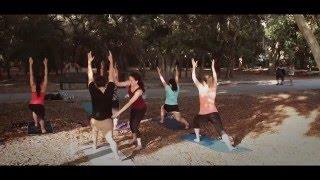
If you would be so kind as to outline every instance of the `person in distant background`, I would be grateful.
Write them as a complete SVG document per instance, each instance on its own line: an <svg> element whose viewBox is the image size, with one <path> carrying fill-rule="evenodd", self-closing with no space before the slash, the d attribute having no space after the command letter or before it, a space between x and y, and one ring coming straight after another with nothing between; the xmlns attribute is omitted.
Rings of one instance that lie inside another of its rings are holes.
<svg viewBox="0 0 320 180"><path fill-rule="evenodd" d="M276 71L276 76L277 84L275 85L283 85L285 73L285 71L282 65L281 64L277 66ZM281 84L279 81L281 78Z"/></svg>
<svg viewBox="0 0 320 180"><path fill-rule="evenodd" d="M293 62L292 65L291 63L288 69L288 73L290 81L290 85L293 85L293 77L295 73L295 69L294 64Z"/></svg>
<svg viewBox="0 0 320 180"><path fill-rule="evenodd" d="M63 70L63 72L68 73L78 73L80 71L81 67L75 62L70 62L66 64L65 65L65 66Z"/></svg>

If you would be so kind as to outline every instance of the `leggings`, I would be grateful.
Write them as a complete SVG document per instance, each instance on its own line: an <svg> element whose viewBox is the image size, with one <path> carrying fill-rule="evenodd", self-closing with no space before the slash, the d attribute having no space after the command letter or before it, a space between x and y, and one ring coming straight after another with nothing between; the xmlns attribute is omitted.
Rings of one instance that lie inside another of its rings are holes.
<svg viewBox="0 0 320 180"><path fill-rule="evenodd" d="M194 124L194 128L200 128L200 122L206 121L204 122L207 122L208 121L212 123L219 134L221 136L224 131L224 130L219 113L217 112L213 112L213 113L202 115L196 115L193 122Z"/></svg>
<svg viewBox="0 0 320 180"><path fill-rule="evenodd" d="M146 109L146 107L142 109L136 109L132 108L130 114L130 126L131 132L136 134L138 139L140 136L139 126L141 121L143 118L146 112L147 107Z"/></svg>
<svg viewBox="0 0 320 180"><path fill-rule="evenodd" d="M284 75L277 75L276 78L277 80L281 79L281 81L284 81Z"/></svg>

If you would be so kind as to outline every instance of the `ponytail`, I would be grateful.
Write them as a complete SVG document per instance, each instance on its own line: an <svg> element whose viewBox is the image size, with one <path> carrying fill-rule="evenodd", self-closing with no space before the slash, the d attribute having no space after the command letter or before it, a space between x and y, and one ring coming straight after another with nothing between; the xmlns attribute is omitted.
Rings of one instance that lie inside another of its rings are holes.
<svg viewBox="0 0 320 180"><path fill-rule="evenodd" d="M173 79L171 79L168 81L171 86L172 91L177 91L178 89L176 81Z"/></svg>

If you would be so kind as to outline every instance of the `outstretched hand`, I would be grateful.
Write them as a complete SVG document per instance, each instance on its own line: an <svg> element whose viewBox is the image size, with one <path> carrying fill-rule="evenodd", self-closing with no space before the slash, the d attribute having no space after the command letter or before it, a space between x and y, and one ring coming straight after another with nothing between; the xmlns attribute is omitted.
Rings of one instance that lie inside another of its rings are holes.
<svg viewBox="0 0 320 180"><path fill-rule="evenodd" d="M90 51L88 54L88 62L90 63L94 60L94 56L92 56L92 52Z"/></svg>
<svg viewBox="0 0 320 180"><path fill-rule="evenodd" d="M197 65L198 61L195 61L192 57L192 65L193 67L197 67Z"/></svg>
<svg viewBox="0 0 320 180"><path fill-rule="evenodd" d="M29 64L33 64L33 60L32 57L29 57Z"/></svg>
<svg viewBox="0 0 320 180"><path fill-rule="evenodd" d="M160 73L161 73L161 71L159 67L157 67L157 72Z"/></svg>
<svg viewBox="0 0 320 180"><path fill-rule="evenodd" d="M113 62L113 57L111 51L109 50L108 60L111 62L112 60Z"/></svg>
<svg viewBox="0 0 320 180"><path fill-rule="evenodd" d="M113 116L112 114L112 119L114 119L118 117L119 115L118 111L117 114L116 112Z"/></svg>
<svg viewBox="0 0 320 180"><path fill-rule="evenodd" d="M215 62L214 58L213 60L212 58L212 68L214 68Z"/></svg>
<svg viewBox="0 0 320 180"><path fill-rule="evenodd" d="M48 61L49 60L45 57L43 63L45 64L43 65L47 65Z"/></svg>

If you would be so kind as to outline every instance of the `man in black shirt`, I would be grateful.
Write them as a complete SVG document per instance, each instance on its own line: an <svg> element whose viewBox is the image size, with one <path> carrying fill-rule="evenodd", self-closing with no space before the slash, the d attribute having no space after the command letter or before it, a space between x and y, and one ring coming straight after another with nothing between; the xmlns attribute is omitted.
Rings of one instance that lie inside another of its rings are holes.
<svg viewBox="0 0 320 180"><path fill-rule="evenodd" d="M91 64L94 58L90 51L88 54L88 81L89 91L91 96L92 102L92 116L90 121L92 128L93 140L95 148L97 148L97 139L99 131L104 135L107 141L110 145L116 159L120 159L118 154L118 150L117 145L113 138L113 122L111 118L112 114L112 99L115 87L113 73L113 59L110 50L108 58L110 64L109 67L109 78L108 76L109 81L106 88L106 80L103 76L97 75L93 80L93 73Z"/></svg>
<svg viewBox="0 0 320 180"><path fill-rule="evenodd" d="M276 72L276 76L277 84L275 85L283 85L284 81L285 71L282 65L278 66L277 65ZM281 84L279 81L281 78Z"/></svg>

